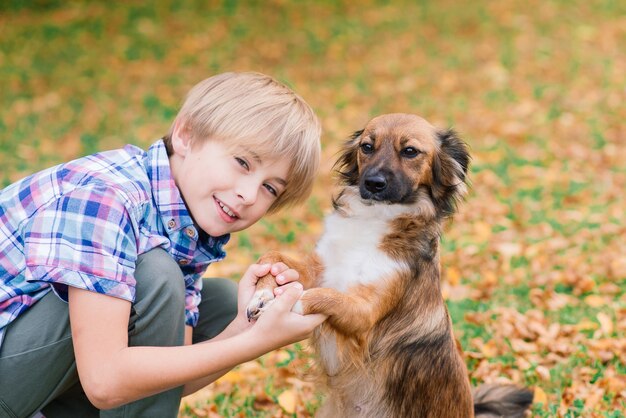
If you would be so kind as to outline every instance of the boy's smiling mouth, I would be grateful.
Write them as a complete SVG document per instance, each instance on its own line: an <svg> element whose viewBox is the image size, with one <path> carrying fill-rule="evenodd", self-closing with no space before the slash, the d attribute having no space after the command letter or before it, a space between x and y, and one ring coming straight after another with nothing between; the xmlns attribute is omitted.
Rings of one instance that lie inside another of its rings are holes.
<svg viewBox="0 0 626 418"><path fill-rule="evenodd" d="M221 214L223 219L227 222L233 222L239 218L238 214L235 212L228 206L218 199L219 198L214 197L215 200L219 208L218 212Z"/></svg>

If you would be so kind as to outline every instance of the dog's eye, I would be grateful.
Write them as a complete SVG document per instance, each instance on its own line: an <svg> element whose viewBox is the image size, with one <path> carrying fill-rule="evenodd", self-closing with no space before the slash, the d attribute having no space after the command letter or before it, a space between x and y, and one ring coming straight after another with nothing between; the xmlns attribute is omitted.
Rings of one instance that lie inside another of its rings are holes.
<svg viewBox="0 0 626 418"><path fill-rule="evenodd" d="M413 147L406 147L401 151L401 155L406 158L413 158L417 156L419 154L419 150Z"/></svg>
<svg viewBox="0 0 626 418"><path fill-rule="evenodd" d="M366 154L371 154L374 150L373 145L369 143L364 143L360 145L361 151Z"/></svg>

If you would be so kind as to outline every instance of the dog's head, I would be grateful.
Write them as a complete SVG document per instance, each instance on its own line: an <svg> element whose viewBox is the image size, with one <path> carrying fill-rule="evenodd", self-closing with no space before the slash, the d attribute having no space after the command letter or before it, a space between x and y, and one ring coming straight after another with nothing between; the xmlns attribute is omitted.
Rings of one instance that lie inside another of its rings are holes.
<svg viewBox="0 0 626 418"><path fill-rule="evenodd" d="M425 188L439 216L447 216L454 212L457 201L461 199L466 190L466 176L470 159L466 144L458 138L453 130L438 130L425 120L415 115L405 114L387 114L372 119L363 130L355 132L346 144L337 164L338 169L344 184L358 187L362 199L391 203L410 204L416 202Z"/></svg>

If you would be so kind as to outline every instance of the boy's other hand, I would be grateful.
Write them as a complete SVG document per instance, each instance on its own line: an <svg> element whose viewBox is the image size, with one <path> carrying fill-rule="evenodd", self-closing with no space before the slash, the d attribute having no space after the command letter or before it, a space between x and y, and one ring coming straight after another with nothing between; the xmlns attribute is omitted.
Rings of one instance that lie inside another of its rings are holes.
<svg viewBox="0 0 626 418"><path fill-rule="evenodd" d="M237 317L244 320L247 325L246 308L256 290L256 285L259 279L271 273L270 272L272 265L268 263L269 264L254 264L250 265L240 280L238 288L238 313Z"/></svg>
<svg viewBox="0 0 626 418"><path fill-rule="evenodd" d="M291 268L282 261L278 261L271 263L270 272L265 277L257 278L256 290L247 305L246 314L249 321L256 320L274 301L275 297L279 295L284 291L283 286L292 283L298 282L300 275L296 270Z"/></svg>
<svg viewBox="0 0 626 418"><path fill-rule="evenodd" d="M281 291L277 296L273 303L259 318L253 328L253 330L259 333L259 337L267 343L270 350L284 346L304 339L308 337L314 329L327 319L327 316L319 314L302 315L291 311L293 307L299 299L303 291L302 285L298 282L292 282L283 286Z"/></svg>
<svg viewBox="0 0 626 418"><path fill-rule="evenodd" d="M273 302L274 296L280 295L284 290L284 286L290 283L295 283L299 278L299 274L296 270L289 268L283 261L271 264L254 264L250 265L242 277L239 283L238 296L238 319L244 319L248 323L246 309L255 293L257 283L261 278L271 274L275 279L278 286L274 290L273 296L270 292L268 296L269 302L266 307ZM247 325L242 327L247 328Z"/></svg>
<svg viewBox="0 0 626 418"><path fill-rule="evenodd" d="M281 294L283 290L280 286L293 282L297 281L300 277L298 272L293 269L288 267L284 262L278 262L271 265L270 273L275 277L276 282L279 286L274 290L274 294L277 295Z"/></svg>

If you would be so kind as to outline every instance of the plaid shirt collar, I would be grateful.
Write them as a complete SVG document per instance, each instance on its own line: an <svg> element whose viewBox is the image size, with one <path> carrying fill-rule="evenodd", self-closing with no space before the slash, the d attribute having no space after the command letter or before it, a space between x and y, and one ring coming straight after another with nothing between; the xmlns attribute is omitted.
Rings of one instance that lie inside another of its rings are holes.
<svg viewBox="0 0 626 418"><path fill-rule="evenodd" d="M162 223L167 234L172 238L180 233L184 228L189 238L197 243L200 238L199 233L200 229L195 225L172 176L169 160L165 146L162 140L157 140L149 149L144 160L144 164L150 183L155 203ZM225 255L222 248L229 240L230 234L214 237L203 233L202 235L208 237L205 242L201 242L201 246L211 254L222 259ZM196 231L193 235L190 231Z"/></svg>

